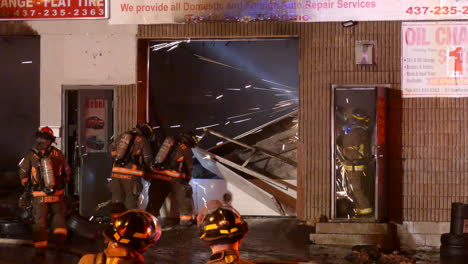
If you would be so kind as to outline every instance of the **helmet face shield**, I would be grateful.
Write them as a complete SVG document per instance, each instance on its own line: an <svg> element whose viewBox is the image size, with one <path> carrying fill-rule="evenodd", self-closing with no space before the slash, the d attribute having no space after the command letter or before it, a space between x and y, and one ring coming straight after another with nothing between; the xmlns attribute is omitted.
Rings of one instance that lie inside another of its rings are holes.
<svg viewBox="0 0 468 264"><path fill-rule="evenodd" d="M104 235L109 239L125 247L141 252L145 251L149 247L156 243L160 239L161 233L161 225L155 216L143 210L134 209L126 212L119 216L115 221L112 227L110 227L104 231Z"/></svg>
<svg viewBox="0 0 468 264"><path fill-rule="evenodd" d="M243 219L237 211L230 207L218 207L208 211L204 217L200 226L199 227L200 238L210 245L217 244L227 244L234 243L244 238L248 231L248 225Z"/></svg>

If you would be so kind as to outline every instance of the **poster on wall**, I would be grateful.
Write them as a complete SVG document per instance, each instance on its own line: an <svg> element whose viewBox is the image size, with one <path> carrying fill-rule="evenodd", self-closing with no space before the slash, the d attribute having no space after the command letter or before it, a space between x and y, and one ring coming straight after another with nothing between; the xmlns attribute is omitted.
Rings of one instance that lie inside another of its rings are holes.
<svg viewBox="0 0 468 264"><path fill-rule="evenodd" d="M0 0L0 20L41 20L64 19L101 19L108 18L108 0Z"/></svg>
<svg viewBox="0 0 468 264"><path fill-rule="evenodd" d="M468 23L464 22L426 22L416 23L402 23L402 57L401 66L402 78L402 93L403 97L468 97L468 65L462 63L468 61Z"/></svg>
<svg viewBox="0 0 468 264"><path fill-rule="evenodd" d="M208 21L238 21L242 22L255 21L284 21L307 22L344 21L350 20L365 21L398 20L431 20L464 19L468 16L468 0L334 0L196 0L111 0L111 24L150 24L173 23L188 23Z"/></svg>
<svg viewBox="0 0 468 264"><path fill-rule="evenodd" d="M86 152L107 152L106 141L106 134L107 128L106 121L106 108L107 100L103 99L86 99L85 122L85 128Z"/></svg>

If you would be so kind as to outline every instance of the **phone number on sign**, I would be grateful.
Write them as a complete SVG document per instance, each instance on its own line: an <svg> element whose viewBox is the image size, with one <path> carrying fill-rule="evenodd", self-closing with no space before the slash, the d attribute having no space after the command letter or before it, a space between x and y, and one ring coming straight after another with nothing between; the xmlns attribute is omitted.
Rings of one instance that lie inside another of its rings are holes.
<svg viewBox="0 0 468 264"><path fill-rule="evenodd" d="M106 14L104 9L68 9L70 10L62 9L42 9L38 10L32 9L25 9L21 10L17 10L11 14L15 17L87 17L85 16L94 17L102 17Z"/></svg>
<svg viewBox="0 0 468 264"><path fill-rule="evenodd" d="M417 6L413 7L409 7L405 12L411 15L424 15L428 14L439 15L447 15L464 14L468 14L468 6L464 6L460 7L456 6L438 6L432 7L420 6Z"/></svg>

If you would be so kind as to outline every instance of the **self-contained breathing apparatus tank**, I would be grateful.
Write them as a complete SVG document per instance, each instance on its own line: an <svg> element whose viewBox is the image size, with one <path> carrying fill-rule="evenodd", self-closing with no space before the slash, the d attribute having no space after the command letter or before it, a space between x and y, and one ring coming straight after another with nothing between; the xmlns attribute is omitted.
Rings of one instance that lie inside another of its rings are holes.
<svg viewBox="0 0 468 264"><path fill-rule="evenodd" d="M133 133L124 133L119 139L119 140L116 145L115 163L119 166L125 166L128 161L127 158L127 154L133 141L134 137Z"/></svg>
<svg viewBox="0 0 468 264"><path fill-rule="evenodd" d="M51 158L48 156L42 156L40 160L40 173L44 183L44 191L48 194L55 192L56 184L54 173L54 171Z"/></svg>
<svg viewBox="0 0 468 264"><path fill-rule="evenodd" d="M173 148L173 147L176 143L175 139L173 137L167 136L169 137L166 137L156 155L154 160L154 164L155 168L160 169L164 169L165 162L169 154Z"/></svg>

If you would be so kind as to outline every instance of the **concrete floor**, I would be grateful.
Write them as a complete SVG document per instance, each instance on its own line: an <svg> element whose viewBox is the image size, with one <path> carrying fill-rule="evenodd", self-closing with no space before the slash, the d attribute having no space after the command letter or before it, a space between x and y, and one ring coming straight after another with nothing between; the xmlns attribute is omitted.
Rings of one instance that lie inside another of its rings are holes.
<svg viewBox="0 0 468 264"><path fill-rule="evenodd" d="M344 257L351 252L350 248L340 247L329 247L309 244L308 235L312 230L301 222L291 218L258 218L246 218L251 230L241 247L241 254L243 258L263 263L267 260L274 261L295 261L305 263L346 264ZM205 263L210 255L209 251L198 238L197 227L186 228L177 226L172 228L165 228L161 240L145 253L146 263L171 264L190 264ZM51 248L45 257L39 258L34 256L34 249L30 246L0 244L0 264L27 264L31 263L44 264L78 263L81 254L88 252L94 253L103 249L104 245L102 241L89 240L76 237L71 238L66 250L58 251ZM437 252L429 252L415 251L407 253L418 258L418 264L432 264L439 263Z"/></svg>

